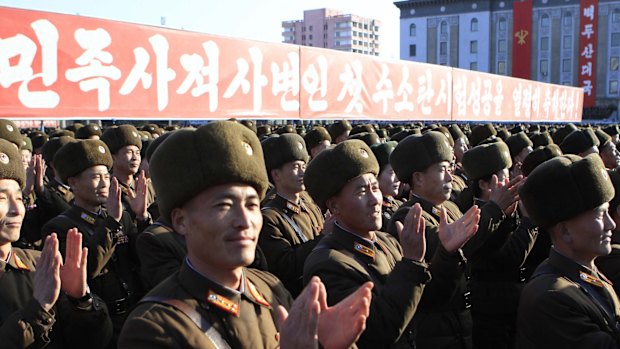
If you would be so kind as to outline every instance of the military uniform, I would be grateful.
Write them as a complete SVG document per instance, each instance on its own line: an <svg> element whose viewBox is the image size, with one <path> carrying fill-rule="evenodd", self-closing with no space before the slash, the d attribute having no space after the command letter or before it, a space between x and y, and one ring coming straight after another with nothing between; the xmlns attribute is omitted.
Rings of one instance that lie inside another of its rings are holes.
<svg viewBox="0 0 620 349"><path fill-rule="evenodd" d="M328 304L332 305L345 298L366 282L370 281L374 283L370 308L370 314L366 321L366 328L356 345L360 348L412 348L411 334L407 327L417 308L425 285L430 278L426 264L402 258L402 247L394 238L383 232L375 232L376 241L370 241L346 231L336 223L333 232L321 240L306 261L304 269L304 281L308 282L315 275L320 277L327 290Z"/></svg>
<svg viewBox="0 0 620 349"><path fill-rule="evenodd" d="M321 237L321 232L323 228L323 217L321 212L308 195L301 193L299 204L292 202L277 194L273 199L265 203L262 209L263 219L263 224L259 239L259 245L265 254L270 272L280 278L294 298L300 293L303 287L302 277L304 262Z"/></svg>
<svg viewBox="0 0 620 349"><path fill-rule="evenodd" d="M402 201L398 200L393 197L389 197L383 196L382 211L382 224L381 231L387 231L388 226L391 219L394 214L402 204Z"/></svg>
<svg viewBox="0 0 620 349"><path fill-rule="evenodd" d="M139 276L139 262L136 251L137 230L127 212L123 212L120 223L111 217L103 210L97 213L90 212L74 205L70 209L53 219L44 226L42 236L47 236L53 232L57 232L61 254L64 256L67 231L75 226L83 234L83 244L89 248L88 265L89 284L94 292L98 294L105 301L114 324L114 334L118 335L128 312L144 294L143 286Z"/></svg>
<svg viewBox="0 0 620 349"><path fill-rule="evenodd" d="M278 344L278 326L275 319L277 306L281 305L288 309L292 303L291 296L277 278L266 272L244 268L240 291L227 288L210 280L193 269L186 260L180 270L152 290L145 298L152 300L140 303L127 320L120 339L119 348L210 348L217 349L223 347L215 345L210 336L205 334L180 308L165 304L164 300L173 299L179 300L199 314L202 321L207 323L230 348L276 348Z"/></svg>
<svg viewBox="0 0 620 349"><path fill-rule="evenodd" d="M429 269L433 278L426 287L413 321L416 347L421 348L472 348L472 322L466 272L466 260L461 251L450 254L443 250L437 233L440 221L440 207L436 207L426 200L414 195L408 202L404 203L391 220L388 231L391 235L398 236L395 222L403 222L410 208L418 202L422 208L426 226L425 234L427 247L425 261L436 260L435 255L439 254L444 257L442 263L430 262ZM445 201L442 205L446 210L448 224L458 220L462 215L457 206L449 201Z"/></svg>
<svg viewBox="0 0 620 349"><path fill-rule="evenodd" d="M517 338L516 347L526 349L549 348L617 348L620 344L620 333L618 325L620 314L620 303L608 280L601 273L589 269L571 260L552 249L548 260L542 263L534 274L531 281L524 288L519 306L517 322Z"/></svg>
<svg viewBox="0 0 620 349"><path fill-rule="evenodd" d="M139 232L140 232L147 228L153 221L151 217L147 217L147 219L143 220L138 220L135 213L132 209L130 204L129 193L131 191L136 192L135 184L135 180L129 185L119 182L119 187L121 191L121 201L124 210L128 212L131 218L136 225ZM154 189L150 183L147 186L147 200L146 204L147 210L154 203L155 199Z"/></svg>
<svg viewBox="0 0 620 349"><path fill-rule="evenodd" d="M36 268L36 262L40 255L40 251L24 250L13 247L8 262L0 261L0 336L3 348L32 348L36 347L57 348L101 348L106 346L111 337L112 327L104 304L98 297L94 297L92 305L89 309L81 310L67 300L65 296L61 295L51 312L46 312L33 296L34 272Z"/></svg>
<svg viewBox="0 0 620 349"><path fill-rule="evenodd" d="M611 253L606 256L599 256L595 261L596 264L600 271L609 278L617 295L620 295L620 231L614 231L612 237Z"/></svg>

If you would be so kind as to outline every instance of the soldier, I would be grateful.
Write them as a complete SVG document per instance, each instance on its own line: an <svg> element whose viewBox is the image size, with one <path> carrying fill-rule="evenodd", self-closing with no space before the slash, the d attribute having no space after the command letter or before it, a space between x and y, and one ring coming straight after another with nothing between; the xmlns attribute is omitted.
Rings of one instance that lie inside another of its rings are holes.
<svg viewBox="0 0 620 349"><path fill-rule="evenodd" d="M86 265L87 251L82 249L81 235L75 230L68 231L69 253L64 260L58 253L58 241L54 233L48 238L43 252L22 249L12 246L19 236L22 222L25 212L21 191L25 182L25 176L21 162L20 155L13 145L4 140L0 140L0 218L3 223L0 232L0 337L3 342L2 346L8 348L27 348L35 347L60 348L105 347L111 336L111 324L104 305L97 297L92 297L88 290L86 279Z"/></svg>
<svg viewBox="0 0 620 349"><path fill-rule="evenodd" d="M620 153L617 149L616 145L608 134L600 130L596 130L595 133L600 143L599 148L599 154L606 168L612 170L618 168L620 165Z"/></svg>
<svg viewBox="0 0 620 349"><path fill-rule="evenodd" d="M492 143L479 145L466 152L463 158L463 166L469 178L474 195L474 202L481 210L480 228L475 238L469 241L464 248L470 267L471 312L473 321L473 348L488 348L492 349L511 348L514 344L516 315L520 293L524 285L526 272L522 266L536 240L538 233L537 229L526 216L518 212L518 189L523 181L522 175L512 179L508 169L512 167L511 153L507 145L500 141ZM515 135L521 135L526 136L521 132Z"/></svg>
<svg viewBox="0 0 620 349"><path fill-rule="evenodd" d="M47 223L42 230L42 236L47 236L54 232L58 233L61 255L65 255L65 232L70 228L77 227L84 235L84 243L90 250L88 270L89 283L95 292L100 295L107 305L114 325L114 338L111 345L114 346L123 323L130 310L145 293L139 275L139 262L135 249L136 240L138 232L128 212L123 210L119 185L115 178L110 179L109 169L112 165L112 156L105 143L99 140L81 140L66 144L55 154L54 161L56 171L62 182L68 183L75 197L71 207ZM137 196L146 196L146 182L137 181Z"/></svg>
<svg viewBox="0 0 620 349"><path fill-rule="evenodd" d="M611 254L598 257L595 261L596 265L602 273L608 277L612 284L616 295L620 295L620 230L620 173L614 170L608 170L609 176L614 187L615 195L609 203L609 213L615 224L616 228L613 230L611 240Z"/></svg>
<svg viewBox="0 0 620 349"><path fill-rule="evenodd" d="M385 232L392 216L403 202L395 198L399 194L400 182L397 177L389 162L389 157L396 146L398 142L390 141L388 142L371 146L371 149L377 160L379 165L379 173L377 177L379 188L383 196L382 207L382 222L380 230Z"/></svg>
<svg viewBox="0 0 620 349"><path fill-rule="evenodd" d="M421 205L415 205L406 217L404 227L400 233L400 244L390 235L380 231L382 195L376 177L379 171L378 163L368 146L359 140L349 140L323 152L309 164L304 178L309 192L318 205L329 210L335 218L332 234L323 238L308 258L304 270L304 279L307 283L314 275L319 276L327 288L329 305L335 303L350 295L358 287L368 281L373 281L375 285L367 327L357 344L360 348L413 348L410 322L417 310L424 286L430 279L428 264L423 260L426 248ZM457 250L477 229L477 212L473 211L455 225L448 225L443 214L438 235L446 248L440 248L432 263L439 269L449 263L451 252ZM443 279L445 275L439 273L436 278Z"/></svg>
<svg viewBox="0 0 620 349"><path fill-rule="evenodd" d="M256 135L242 125L227 121L211 123L189 132L178 132L170 136L153 154L151 169L163 216L171 222L173 229L187 239L188 255L179 271L152 290L130 316L121 335L120 348L275 348L280 344L282 348L299 348L316 347L316 336L325 348L347 348L363 329L363 323L368 313L371 285L366 285L340 305L328 308L325 303L325 293L319 280L315 278L292 306L288 320L280 327L276 322L276 312L283 314L279 306L290 307L293 300L280 281L271 274L243 267L252 262L262 220L259 203L266 190L268 181L261 147Z"/></svg>
<svg viewBox="0 0 620 349"><path fill-rule="evenodd" d="M616 225L608 213L609 201L614 197L614 188L600 158L594 154L583 158L572 155L564 155L550 160L537 167L529 176L520 190L520 196L533 221L550 234L553 245L548 259L539 266L523 291L519 305L517 323L517 348L535 349L540 348L617 348L620 344L620 334L618 320L620 316L620 304L614 291L604 275L598 271L594 263L596 257L610 254L612 233Z"/></svg>
<svg viewBox="0 0 620 349"><path fill-rule="evenodd" d="M335 121L332 125L331 123L327 128L332 140L332 144L337 144L344 141L348 139L350 131L353 129L349 121L345 120Z"/></svg>
<svg viewBox="0 0 620 349"><path fill-rule="evenodd" d="M328 131L324 127L320 126L316 126L304 136L304 140L306 144L307 149L311 159L315 157L322 151L329 147L331 144L331 137Z"/></svg>
<svg viewBox="0 0 620 349"><path fill-rule="evenodd" d="M515 178L523 173L522 172L521 168L523 161L533 150L533 144L529 137L523 132L519 132L514 134L507 138L505 142L508 147L512 161L512 166L509 170L510 174L510 178Z"/></svg>
<svg viewBox="0 0 620 349"><path fill-rule="evenodd" d="M280 279L293 297L297 296L303 288L302 275L305 260L322 236L323 224L323 217L320 209L307 195L303 195L305 190L303 177L309 157L302 137L296 134L284 134L277 137L269 138L262 143L263 152L268 176L276 191L274 198L265 202L262 209L263 223L258 244L266 256L269 271Z"/></svg>
<svg viewBox="0 0 620 349"><path fill-rule="evenodd" d="M419 136L410 136L400 142L390 156L390 162L400 180L410 185L412 194L409 200L401 206L392 218L387 231L396 237L410 208L417 204L421 206L426 230L427 249L425 259L430 262L434 255L444 256L445 263L430 263L430 270L433 278L428 284L420 302L420 306L413 320L415 342L418 348L471 348L472 334L472 321L470 312L469 293L466 280L466 260L461 250L456 248L445 251L441 246L439 233L443 224L454 230L462 229L462 221L470 221L475 216L474 225L478 223L480 210L474 205L464 216L456 205L450 201L452 182L452 166L453 152L446 138L442 133L431 131Z"/></svg>
<svg viewBox="0 0 620 349"><path fill-rule="evenodd" d="M584 157L590 154L599 153L599 148L600 142L590 127L585 129L574 131L565 137L560 146L561 149L564 154L575 154Z"/></svg>
<svg viewBox="0 0 620 349"><path fill-rule="evenodd" d="M78 129L75 133L76 139L100 139L102 132L101 127L95 123L90 123Z"/></svg>

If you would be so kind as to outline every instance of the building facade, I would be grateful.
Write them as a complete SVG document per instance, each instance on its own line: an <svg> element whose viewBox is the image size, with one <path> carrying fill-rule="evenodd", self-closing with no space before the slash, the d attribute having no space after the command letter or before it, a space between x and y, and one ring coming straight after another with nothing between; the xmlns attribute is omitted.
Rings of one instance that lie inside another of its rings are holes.
<svg viewBox="0 0 620 349"><path fill-rule="evenodd" d="M394 3L400 10L400 59L438 64L496 74L512 76L513 40L520 40L513 33L513 3L520 0L408 0ZM584 33L579 21L582 17L580 0L532 0L531 48L530 79L544 82L574 86L580 86L579 79L583 74L579 59L585 53L580 50L580 38ZM595 97L597 106L616 105L619 97L620 65L620 0L599 0L597 5L596 52Z"/></svg>
<svg viewBox="0 0 620 349"><path fill-rule="evenodd" d="M282 22L283 43L334 49L341 51L359 53L378 56L380 52L379 37L380 21L351 14L344 14L340 11L324 8L304 11L304 19L287 21Z"/></svg>

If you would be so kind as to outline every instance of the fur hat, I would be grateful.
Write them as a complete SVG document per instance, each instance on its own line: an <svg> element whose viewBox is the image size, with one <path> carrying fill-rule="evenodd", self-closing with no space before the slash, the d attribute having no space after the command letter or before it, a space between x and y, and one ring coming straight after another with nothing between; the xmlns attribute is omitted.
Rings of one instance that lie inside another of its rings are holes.
<svg viewBox="0 0 620 349"><path fill-rule="evenodd" d="M331 137L329 133L326 128L319 126L315 126L311 131L307 132L304 138L308 152L313 148L318 145L322 142L327 140L331 142Z"/></svg>
<svg viewBox="0 0 620 349"><path fill-rule="evenodd" d="M109 128L101 135L101 140L105 142L109 149L113 154L117 153L122 147L132 145L138 147L140 150L142 146L142 141L139 132L133 125L126 124L115 127Z"/></svg>
<svg viewBox="0 0 620 349"><path fill-rule="evenodd" d="M546 146L550 144L554 144L553 140L549 133L550 132L544 131L543 132L539 132L531 134L530 138L532 142L532 148L536 148L540 146Z"/></svg>
<svg viewBox="0 0 620 349"><path fill-rule="evenodd" d="M380 168L379 173L385 168L385 166L390 164L389 159L391 154L397 145L398 143L394 141L389 141L389 142L377 144L372 145L370 148L373 152L376 158Z"/></svg>
<svg viewBox="0 0 620 349"><path fill-rule="evenodd" d="M546 161L552 158L562 155L562 152L558 145L552 144L542 147L538 147L524 159L522 166L522 172L524 176L528 176L537 166Z"/></svg>
<svg viewBox="0 0 620 349"><path fill-rule="evenodd" d="M509 137L505 141L506 145L507 145L510 152L510 156L513 158L521 153L523 149L528 147L532 147L533 143L524 132L518 132Z"/></svg>
<svg viewBox="0 0 620 349"><path fill-rule="evenodd" d="M608 145L611 141L611 136L609 135L605 132L601 130L597 129L594 132L600 144L600 148L602 148Z"/></svg>
<svg viewBox="0 0 620 349"><path fill-rule="evenodd" d="M349 121L345 120L341 120L334 123L328 126L328 131L333 141L336 139L346 131L348 131L352 130L352 127Z"/></svg>
<svg viewBox="0 0 620 349"><path fill-rule="evenodd" d="M102 135L102 131L100 126L94 123L90 123L78 129L75 133L75 137L78 139L89 139L89 137L94 136L100 136Z"/></svg>
<svg viewBox="0 0 620 349"><path fill-rule="evenodd" d="M33 147L33 149L37 149L40 148L48 141L49 137L44 133L40 131L35 131L29 134L29 138L31 139Z"/></svg>
<svg viewBox="0 0 620 349"><path fill-rule="evenodd" d="M565 155L553 158L543 163L533 170L519 190L520 196L533 221L542 228L549 228L560 222L567 220L612 200L615 192L611 181L602 161L598 155L590 154L584 158L574 155Z"/></svg>
<svg viewBox="0 0 620 349"><path fill-rule="evenodd" d="M75 140L74 138L67 136L62 136L60 137L55 137L48 140L42 147L41 152L43 159L48 163L53 162L56 152L64 145Z"/></svg>
<svg viewBox="0 0 620 349"><path fill-rule="evenodd" d="M566 136L560 145L561 150L565 154L575 154L577 155L587 150L592 147L597 146L601 144L591 128L585 128L587 129L573 131L572 133Z"/></svg>
<svg viewBox="0 0 620 349"><path fill-rule="evenodd" d="M144 154L144 157L149 163L152 156L152 155L159 145L168 137L175 132L177 131L175 130L176 131L167 132L160 136L152 140L148 145Z"/></svg>
<svg viewBox="0 0 620 349"><path fill-rule="evenodd" d="M363 132L361 133L357 133L353 135L352 135L347 139L357 139L361 140L366 143L369 147L375 144L379 144L380 142L379 136L378 136L376 132Z"/></svg>
<svg viewBox="0 0 620 349"><path fill-rule="evenodd" d="M271 170L279 168L285 164L290 162L299 160L308 163L309 157L305 143L302 137L297 134L290 133L286 133L276 137L272 137L267 139L261 143L263 151L266 169L268 174L269 174Z"/></svg>
<svg viewBox="0 0 620 349"><path fill-rule="evenodd" d="M611 125L604 128L603 127L603 131L607 133L608 135L612 136L620 134L620 129L619 131L618 125Z"/></svg>
<svg viewBox="0 0 620 349"><path fill-rule="evenodd" d="M304 177L304 181L307 191L321 209L325 210L327 200L338 194L345 185L352 179L367 173L378 175L379 171L379 166L373 153L367 145L361 140L347 140L331 148L324 150L308 164Z"/></svg>
<svg viewBox="0 0 620 349"><path fill-rule="evenodd" d="M469 137L470 145L475 146L479 144L486 139L497 135L497 132L491 123L475 126L472 130L471 134Z"/></svg>
<svg viewBox="0 0 620 349"><path fill-rule="evenodd" d="M484 144L476 146L464 153L462 161L462 164L469 179L476 180L489 176L501 170L512 167L512 161L509 148L504 142L495 142L494 143Z"/></svg>
<svg viewBox="0 0 620 349"><path fill-rule="evenodd" d="M261 199L264 197L268 184L262 149L256 134L243 125L230 121L217 121L202 126L193 131L180 130L171 134L154 152L150 160L150 171L153 184L158 197L159 208L163 217L169 220L171 211L175 208L180 207L208 188L219 185L230 183L246 183L254 187Z"/></svg>
<svg viewBox="0 0 620 349"><path fill-rule="evenodd" d="M0 179L12 179L16 181L22 189L24 188L26 177L25 171L22 164L21 154L10 141L4 139L0 139Z"/></svg>
<svg viewBox="0 0 620 349"><path fill-rule="evenodd" d="M409 184L413 173L423 171L433 164L445 161L452 161L453 157L453 151L445 135L440 132L434 131L429 131L420 136L415 135L409 136L399 142L393 151L390 156L390 163L400 181Z"/></svg>
<svg viewBox="0 0 620 349"><path fill-rule="evenodd" d="M22 136L19 128L13 121L6 119L0 119L0 138L4 139L14 144L19 148L21 146Z"/></svg>
<svg viewBox="0 0 620 349"><path fill-rule="evenodd" d="M27 150L31 152L31 153L33 152L33 148L31 139L28 137L23 135L20 147L20 150Z"/></svg>
<svg viewBox="0 0 620 349"><path fill-rule="evenodd" d="M79 174L83 171L91 167L99 165L105 165L109 170L112 166L112 158L111 153L105 143L100 140L89 139L87 140L76 140L65 144L58 150L54 156L54 167L63 183L68 184L68 178L73 177Z"/></svg>
<svg viewBox="0 0 620 349"><path fill-rule="evenodd" d="M559 145L563 142L564 138L574 131L578 129L577 128L574 124L570 123L569 123L556 130L552 135L552 140L553 138L554 143Z"/></svg>

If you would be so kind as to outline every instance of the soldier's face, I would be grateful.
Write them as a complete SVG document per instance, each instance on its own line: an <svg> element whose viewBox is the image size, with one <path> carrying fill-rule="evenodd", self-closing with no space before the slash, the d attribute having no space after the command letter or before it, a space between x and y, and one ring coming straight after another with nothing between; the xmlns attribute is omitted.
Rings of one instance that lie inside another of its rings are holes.
<svg viewBox="0 0 620 349"><path fill-rule="evenodd" d="M583 263L587 263L598 256L608 255L611 251L611 242L612 232L615 228L615 224L608 212L609 204L606 203L594 209L593 209L565 222L565 232L566 236L563 236L571 251L576 260Z"/></svg>
<svg viewBox="0 0 620 349"><path fill-rule="evenodd" d="M132 175L137 173L139 169L141 160L140 150L137 146L129 145L130 146L125 146L119 149L117 153L113 155L113 165L115 173L119 170L119 173L128 174Z"/></svg>
<svg viewBox="0 0 620 349"><path fill-rule="evenodd" d="M381 191L384 196L397 196L400 185L400 182L396 176L390 164L387 164L381 172L378 177L379 186Z"/></svg>
<svg viewBox="0 0 620 349"><path fill-rule="evenodd" d="M251 264L254 258L257 241L262 225L262 215L260 209L260 198L256 191L253 187L243 184L226 184L208 188L188 202L182 207L174 209L171 214L171 218L174 229L186 238L189 258L194 266L198 267L201 272L209 273L213 276Z"/></svg>
<svg viewBox="0 0 620 349"><path fill-rule="evenodd" d="M617 149L615 144L613 142L609 142L609 144L604 147L600 148L600 156L606 168L610 169L614 169L620 166L620 153Z"/></svg>
<svg viewBox="0 0 620 349"><path fill-rule="evenodd" d="M109 195L110 175L106 166L102 165L98 165L89 168L83 171L75 177L69 177L69 183L76 199L78 205L83 204L89 206L98 206L105 203Z"/></svg>
<svg viewBox="0 0 620 349"><path fill-rule="evenodd" d="M316 157L320 152L328 148L331 144L331 142L327 140L324 140L310 150L312 159L313 158Z"/></svg>
<svg viewBox="0 0 620 349"><path fill-rule="evenodd" d="M456 140L453 148L455 157L457 162L460 163L464 154L469 148L464 138L462 138L462 137Z"/></svg>
<svg viewBox="0 0 620 349"><path fill-rule="evenodd" d="M414 193L435 205L441 204L450 198L450 196L452 189L452 167L450 163L446 161L443 161L432 165L423 172L418 172L413 174L414 184Z"/></svg>
<svg viewBox="0 0 620 349"><path fill-rule="evenodd" d="M19 239L22 222L25 214L25 209L22 197L22 192L18 183L15 180L3 179L0 182L0 245L16 241Z"/></svg>
<svg viewBox="0 0 620 349"><path fill-rule="evenodd" d="M294 194L299 193L305 190L305 187L303 178L306 168L306 163L303 161L292 161L283 165L279 168L272 171L272 177L277 190L283 194Z"/></svg>
<svg viewBox="0 0 620 349"><path fill-rule="evenodd" d="M25 149L21 149L23 150L20 150L22 162L22 164L25 170L27 171L31 160L32 158L32 154L29 150Z"/></svg>
<svg viewBox="0 0 620 349"><path fill-rule="evenodd" d="M340 193L328 201L328 206L330 210L336 217L336 221L346 229L362 236L366 236L369 232L378 230L381 226L382 220L381 212L382 196L376 176L373 174L369 173L357 177L348 182L342 189Z"/></svg>

